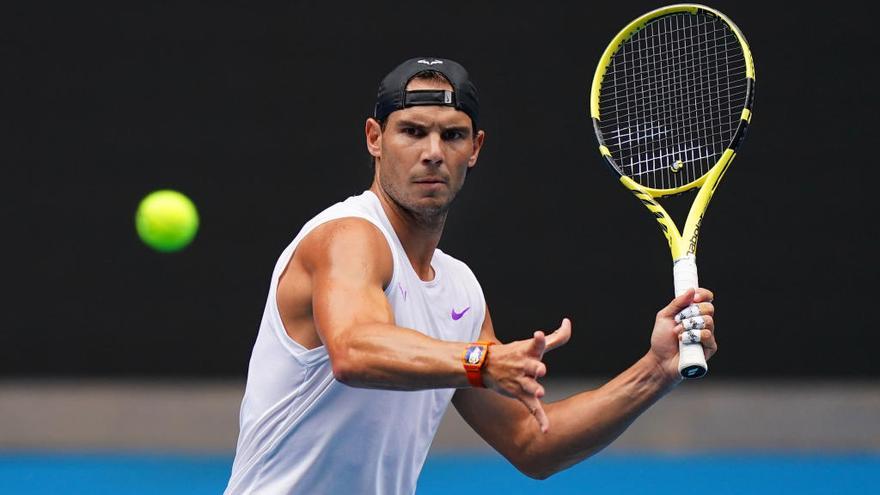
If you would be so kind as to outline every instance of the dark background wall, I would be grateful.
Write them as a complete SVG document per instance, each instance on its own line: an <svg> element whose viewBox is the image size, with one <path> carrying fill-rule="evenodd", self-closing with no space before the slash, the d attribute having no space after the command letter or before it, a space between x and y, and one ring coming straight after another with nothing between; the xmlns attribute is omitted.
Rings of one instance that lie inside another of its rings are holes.
<svg viewBox="0 0 880 495"><path fill-rule="evenodd" d="M663 2L529 2L251 3L83 4L59 1L5 6L0 37L2 56L3 269L0 320L0 373L5 376L243 376L276 257L304 222L329 204L367 188L371 173L361 134L380 78L402 59L419 55L452 57L468 67L480 91L487 141L480 162L451 213L441 248L466 261L481 278L501 340L524 338L537 328L552 329L564 315L574 318L574 340L547 358L555 375L612 375L646 352L654 313L672 297L671 263L665 241L650 216L602 167L588 115L587 97L595 65L608 40L629 20ZM784 10L771 2L712 2L739 24L754 49L758 71L757 103L750 135L716 196L704 222L699 255L701 282L716 291L721 352L712 362L713 377L880 376L874 320L877 239L876 202L868 194L879 176L871 148L877 130L876 47L868 4L844 10ZM165 186L186 192L199 207L203 225L193 245L181 254L159 255L139 243L133 228L134 207L146 193Z"/></svg>

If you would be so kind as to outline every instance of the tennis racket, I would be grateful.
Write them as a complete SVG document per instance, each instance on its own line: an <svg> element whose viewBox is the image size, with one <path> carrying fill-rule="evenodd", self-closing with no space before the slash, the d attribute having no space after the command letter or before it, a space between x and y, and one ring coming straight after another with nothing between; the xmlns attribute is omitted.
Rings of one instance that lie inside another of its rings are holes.
<svg viewBox="0 0 880 495"><path fill-rule="evenodd" d="M695 254L702 221L709 202L742 142L751 118L755 87L755 69L748 44L738 27L721 12L702 5L680 4L660 8L635 19L619 32L605 50L595 72L590 99L590 110L601 153L606 163L623 184L655 217L668 241L673 260L674 288L677 296L699 285ZM679 370L683 378L699 378L708 371L701 343L680 343ZM678 229L658 199L697 190L682 232Z"/></svg>

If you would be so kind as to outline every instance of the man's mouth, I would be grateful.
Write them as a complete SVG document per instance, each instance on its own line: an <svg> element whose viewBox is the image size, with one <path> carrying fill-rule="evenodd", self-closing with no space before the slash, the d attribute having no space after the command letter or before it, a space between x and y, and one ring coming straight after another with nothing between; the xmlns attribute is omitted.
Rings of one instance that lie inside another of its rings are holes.
<svg viewBox="0 0 880 495"><path fill-rule="evenodd" d="M431 184L440 183L445 184L446 180L443 179L438 177L428 177L426 178L420 178L413 181L413 182L423 184Z"/></svg>

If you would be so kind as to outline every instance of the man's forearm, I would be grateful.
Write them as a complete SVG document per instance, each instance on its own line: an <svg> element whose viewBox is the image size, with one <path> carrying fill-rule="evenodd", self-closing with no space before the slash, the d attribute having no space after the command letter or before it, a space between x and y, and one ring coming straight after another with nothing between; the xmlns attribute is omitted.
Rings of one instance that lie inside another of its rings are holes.
<svg viewBox="0 0 880 495"><path fill-rule="evenodd" d="M600 451L614 440L643 412L672 389L680 380L670 378L649 354L599 389L583 392L564 400L544 406L553 428L546 434L536 433L528 448L530 470L537 477L543 478L568 467Z"/></svg>
<svg viewBox="0 0 880 495"><path fill-rule="evenodd" d="M434 339L414 330L383 323L362 324L349 330L329 348L334 374L337 380L354 387L402 390L415 390L439 388L460 388L468 386L468 380L461 363L461 356L466 343L442 341Z"/></svg>

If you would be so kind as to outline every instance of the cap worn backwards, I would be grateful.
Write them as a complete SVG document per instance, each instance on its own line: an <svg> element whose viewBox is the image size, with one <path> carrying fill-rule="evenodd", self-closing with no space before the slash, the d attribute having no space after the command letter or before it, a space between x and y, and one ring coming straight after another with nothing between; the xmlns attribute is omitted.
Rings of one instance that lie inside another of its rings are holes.
<svg viewBox="0 0 880 495"><path fill-rule="evenodd" d="M417 57L405 61L384 77L379 86L374 115L375 120L383 121L394 111L414 106L425 105L435 105L453 107L469 115L476 129L479 113L479 103L475 86L470 80L466 69L457 62L447 59L428 57ZM415 90L407 91L406 87L412 78L423 71L435 71L443 75L452 85L453 90Z"/></svg>

